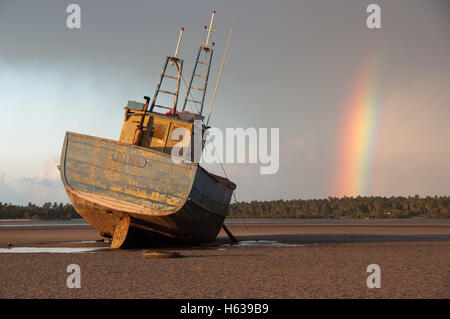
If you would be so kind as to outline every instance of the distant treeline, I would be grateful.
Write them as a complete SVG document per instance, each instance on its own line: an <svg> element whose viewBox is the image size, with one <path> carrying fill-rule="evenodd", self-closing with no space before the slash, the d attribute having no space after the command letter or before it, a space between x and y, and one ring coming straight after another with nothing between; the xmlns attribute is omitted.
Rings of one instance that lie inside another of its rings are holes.
<svg viewBox="0 0 450 319"><path fill-rule="evenodd" d="M284 200L241 202L230 204L230 214L227 218L405 218L414 217L437 218L450 218L450 196L421 197L417 195L413 197L351 197L305 200ZM62 219L81 218L70 204L46 203L41 207L30 203L26 206L13 205L0 202L0 219L11 219L18 218L51 220Z"/></svg>
<svg viewBox="0 0 450 319"><path fill-rule="evenodd" d="M33 205L35 204L30 203L26 206L13 205L0 202L0 219L28 219L51 220L67 220L73 218L82 218L77 214L72 205L68 204L54 203L45 203L41 206Z"/></svg>
<svg viewBox="0 0 450 319"><path fill-rule="evenodd" d="M330 197L326 199L300 200L285 200L263 201L239 202L231 204L229 218L407 218L414 217L437 218L450 218L450 196L420 197L417 195L413 197L348 197L338 198Z"/></svg>

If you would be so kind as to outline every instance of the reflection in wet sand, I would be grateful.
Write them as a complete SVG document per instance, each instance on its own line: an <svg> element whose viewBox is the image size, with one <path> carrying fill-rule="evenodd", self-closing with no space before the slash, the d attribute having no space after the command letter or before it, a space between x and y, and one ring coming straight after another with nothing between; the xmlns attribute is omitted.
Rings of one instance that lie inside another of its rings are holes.
<svg viewBox="0 0 450 319"><path fill-rule="evenodd" d="M77 253L90 252L98 250L110 249L108 247L55 247L14 247L10 248L0 248L0 253Z"/></svg>
<svg viewBox="0 0 450 319"><path fill-rule="evenodd" d="M263 240L248 240L246 241L239 241L239 243L235 244L226 244L221 246L226 247L276 247L282 247L301 246L305 246L301 244L294 244L282 243L277 241Z"/></svg>

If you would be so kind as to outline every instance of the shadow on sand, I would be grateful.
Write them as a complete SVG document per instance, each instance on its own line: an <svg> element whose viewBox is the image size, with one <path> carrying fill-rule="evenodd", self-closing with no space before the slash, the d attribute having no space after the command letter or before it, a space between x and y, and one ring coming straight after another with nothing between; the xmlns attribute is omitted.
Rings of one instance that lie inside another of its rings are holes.
<svg viewBox="0 0 450 319"><path fill-rule="evenodd" d="M363 234L274 234L272 235L260 235L240 236L236 236L239 241L268 241L296 245L313 244L318 243L318 244L341 243L358 243L381 242L416 242L439 241L450 241L450 235L385 235ZM218 246L231 243L227 238L220 238L210 245Z"/></svg>

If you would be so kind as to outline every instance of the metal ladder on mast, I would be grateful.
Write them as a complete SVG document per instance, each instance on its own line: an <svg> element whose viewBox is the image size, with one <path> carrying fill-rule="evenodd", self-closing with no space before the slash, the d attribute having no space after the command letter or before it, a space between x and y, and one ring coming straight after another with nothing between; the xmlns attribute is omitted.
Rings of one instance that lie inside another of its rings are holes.
<svg viewBox="0 0 450 319"><path fill-rule="evenodd" d="M170 113L176 114L177 110L177 106L178 100L179 90L181 79L182 74L183 60L177 57L178 52L184 28L181 28L176 49L174 56L168 56L164 65L162 69L161 74L151 103L150 110L151 113L155 107L169 110ZM159 93L162 93L174 96L174 100L173 107L170 107L156 104L157 99ZM160 89L164 78L176 79L177 80L175 92ZM176 71L176 75L170 74L166 74L168 66L169 66Z"/></svg>
<svg viewBox="0 0 450 319"><path fill-rule="evenodd" d="M213 10L210 22L209 28L206 26L204 27L207 32L207 37L205 43L200 43L199 49L190 81L186 91L186 95L184 101L182 111L185 111L186 105L189 102L193 103L198 106L197 109L198 115L202 115L203 108L206 92L208 79L209 77L211 62L213 54L213 49L214 43L210 44L209 43L211 32L216 32L212 28L214 20L215 12ZM191 89L197 91L201 92L201 97L195 100L191 93ZM193 86L194 79L196 78L204 79L198 86ZM204 70L199 74L197 69L199 64L204 65Z"/></svg>

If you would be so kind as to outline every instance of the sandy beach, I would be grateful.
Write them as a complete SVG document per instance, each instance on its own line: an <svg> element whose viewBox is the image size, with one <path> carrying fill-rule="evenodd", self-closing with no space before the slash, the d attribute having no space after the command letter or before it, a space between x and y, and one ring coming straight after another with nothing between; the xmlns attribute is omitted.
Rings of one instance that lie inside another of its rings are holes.
<svg viewBox="0 0 450 319"><path fill-rule="evenodd" d="M215 243L192 247L172 247L162 249L180 252L183 257L172 259L143 259L141 250L110 250L97 231L88 225L0 227L0 298L7 298L450 298L450 224L449 220L435 221L400 221L395 223L374 221L321 221L295 223L267 221L253 222L231 221L227 226L242 243L232 247L222 231ZM18 247L97 247L102 249L90 252L74 253L12 253ZM69 289L66 285L67 274L66 269L69 264L79 264L81 271L81 289ZM369 264L378 264L381 268L381 289L369 289L366 284L367 275L366 269ZM12 244L10 252L5 251L8 243ZM154 246L155 251L163 250Z"/></svg>

